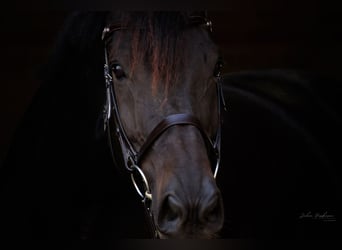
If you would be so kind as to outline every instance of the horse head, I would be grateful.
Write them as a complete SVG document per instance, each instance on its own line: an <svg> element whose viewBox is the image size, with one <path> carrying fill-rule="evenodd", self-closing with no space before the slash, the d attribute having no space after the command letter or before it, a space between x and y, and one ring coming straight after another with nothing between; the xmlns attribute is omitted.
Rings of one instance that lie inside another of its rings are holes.
<svg viewBox="0 0 342 250"><path fill-rule="evenodd" d="M131 172L133 182L142 198L150 215L158 236L162 238L212 238L222 228L224 219L222 198L215 181L220 152L220 93L219 76L222 65L217 47L210 37L211 22L201 15L190 15L186 13L164 12L144 13L133 12L129 13L110 13L103 34L105 46L105 74L107 90L107 99L104 115L113 150L114 158Z"/></svg>

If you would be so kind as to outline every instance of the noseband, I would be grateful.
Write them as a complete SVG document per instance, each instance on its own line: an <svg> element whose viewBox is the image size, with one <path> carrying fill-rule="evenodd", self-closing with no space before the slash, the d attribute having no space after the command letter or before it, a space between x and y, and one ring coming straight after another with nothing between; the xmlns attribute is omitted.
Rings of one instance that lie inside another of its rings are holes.
<svg viewBox="0 0 342 250"><path fill-rule="evenodd" d="M203 128L199 119L191 114L183 113L173 114L169 115L160 121L150 133L140 149L136 150L128 137L123 126L120 116L117 99L115 93L112 75L109 68L107 49L106 42L104 48L105 55L104 74L106 89L106 101L103 112L104 126L104 130L107 131L109 144L113 160L117 166L123 165L130 173L133 184L143 203L150 218L151 226L153 230L154 237L158 237L158 231L154 223L153 216L150 206L152 199L151 191L147 180L140 166L144 158L154 143L165 131L174 126L192 126L198 129L202 136L206 145L210 159L214 159L214 163L215 167L213 173L214 178L216 178L220 163L221 129L221 103L225 108L225 103L223 97L220 72L215 75L216 81L218 105L218 116L219 120L215 140L212 140ZM205 25L211 33L212 29L212 24L207 18L200 16L191 16L190 19L193 24ZM106 41L109 35L116 31L126 29L118 25L113 25L104 28L102 35L102 40ZM115 146L120 148L122 153L121 162L114 156ZM136 181L137 176L141 182Z"/></svg>

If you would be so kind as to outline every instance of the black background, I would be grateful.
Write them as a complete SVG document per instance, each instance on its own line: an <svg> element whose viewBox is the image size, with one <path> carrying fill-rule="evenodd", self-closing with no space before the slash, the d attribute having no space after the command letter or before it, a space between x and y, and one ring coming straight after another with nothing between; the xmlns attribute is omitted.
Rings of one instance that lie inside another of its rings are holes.
<svg viewBox="0 0 342 250"><path fill-rule="evenodd" d="M247 1L249 5L240 4L233 7L228 7L224 10L213 10L208 12L213 24L214 38L220 47L226 63L225 69L226 73L254 70L271 69L293 69L309 71L335 78L341 79L340 74L342 50L342 37L340 25L341 11L322 2L303 2L295 4L288 4L284 1L278 4L266 5L258 5L251 1ZM34 95L41 83L40 74L52 51L57 37L69 12L65 10L46 10L24 11L15 11L4 12L0 15L1 29L1 73L0 96L0 165L6 155L13 135Z"/></svg>

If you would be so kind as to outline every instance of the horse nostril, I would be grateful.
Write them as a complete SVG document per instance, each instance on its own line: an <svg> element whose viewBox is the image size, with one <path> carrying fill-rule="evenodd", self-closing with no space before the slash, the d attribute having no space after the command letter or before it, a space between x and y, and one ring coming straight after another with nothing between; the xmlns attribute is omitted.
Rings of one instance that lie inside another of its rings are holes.
<svg viewBox="0 0 342 250"><path fill-rule="evenodd" d="M165 199L163 203L160 211L158 217L158 223L160 230L166 233L169 233L177 230L178 226L179 226L183 216L183 208L177 198L171 195L168 195Z"/></svg>
<svg viewBox="0 0 342 250"><path fill-rule="evenodd" d="M223 209L222 205L221 200L219 197L215 197L210 201L202 211L202 213L200 213L200 221L201 221L206 224L213 224L221 221L223 217Z"/></svg>
<svg viewBox="0 0 342 250"><path fill-rule="evenodd" d="M206 227L211 228L212 228L213 231L220 230L222 226L223 222L223 216L224 218L223 211L223 206L221 198L222 197L218 195L214 195L208 202L204 204L202 204L203 207L199 215L199 219Z"/></svg>

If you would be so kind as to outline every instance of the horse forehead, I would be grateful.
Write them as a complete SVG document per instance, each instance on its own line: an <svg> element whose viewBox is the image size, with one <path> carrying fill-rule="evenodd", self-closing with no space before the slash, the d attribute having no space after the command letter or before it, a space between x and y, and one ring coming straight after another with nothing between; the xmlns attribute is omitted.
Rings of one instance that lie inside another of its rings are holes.
<svg viewBox="0 0 342 250"><path fill-rule="evenodd" d="M211 40L207 31L200 27L192 27L180 32L181 34L178 41L185 47L192 49L198 48L210 50L215 52L218 50L216 44ZM114 48L117 50L130 50L132 42L136 39L135 34L132 29L128 28L127 30L126 28L121 30L116 31L112 36L111 42L109 48ZM147 35L142 32L142 36Z"/></svg>

